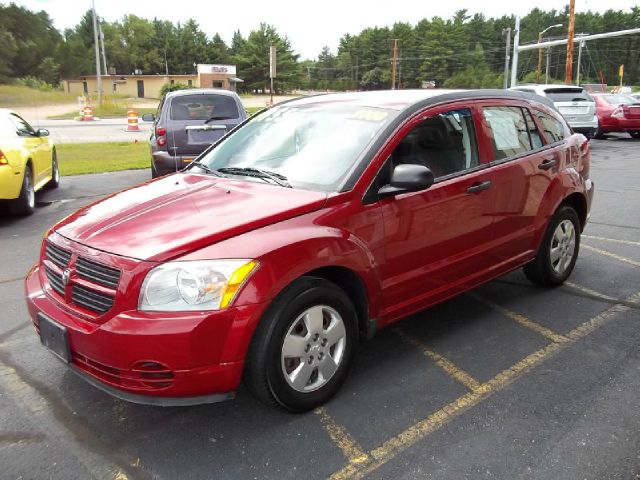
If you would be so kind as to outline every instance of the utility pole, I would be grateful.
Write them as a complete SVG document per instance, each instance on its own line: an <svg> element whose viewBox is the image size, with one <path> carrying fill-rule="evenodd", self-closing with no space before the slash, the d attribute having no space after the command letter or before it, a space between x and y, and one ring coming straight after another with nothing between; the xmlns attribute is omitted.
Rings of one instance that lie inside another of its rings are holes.
<svg viewBox="0 0 640 480"><path fill-rule="evenodd" d="M508 87L509 64L510 56L511 29L512 27L507 28L502 30L503 37L506 33L506 43L505 56L504 73L503 88L506 90Z"/></svg>
<svg viewBox="0 0 640 480"><path fill-rule="evenodd" d="M578 57L577 66L577 70L576 85L580 85L581 64L582 51L585 44L585 42L584 41L580 41L579 46Z"/></svg>
<svg viewBox="0 0 640 480"><path fill-rule="evenodd" d="M575 0L570 0L570 11L568 31L567 46L566 62L565 69L565 84L572 84L573 78L572 70L573 66L573 54L574 40L575 18Z"/></svg>
<svg viewBox="0 0 640 480"><path fill-rule="evenodd" d="M93 24L94 34L95 52L96 74L97 89L98 105L102 105L102 83L100 67L100 50L99 46L98 33L97 20L95 8L95 2L96 1L92 0L92 8Z"/></svg>
<svg viewBox="0 0 640 480"><path fill-rule="evenodd" d="M397 52L397 45L398 39L393 39L394 44L393 49L393 55L392 74L391 85L391 89L395 89L396 79L396 74Z"/></svg>
<svg viewBox="0 0 640 480"><path fill-rule="evenodd" d="M167 57L167 50L166 45L165 43L164 52L165 70L165 75L169 75Z"/></svg>
<svg viewBox="0 0 640 480"><path fill-rule="evenodd" d="M276 46L271 44L270 49L270 105L274 105L273 104L274 78L276 77Z"/></svg>
<svg viewBox="0 0 640 480"><path fill-rule="evenodd" d="M106 56L106 53L104 45L104 36L100 23L99 18L98 20L98 26L100 39L100 43L102 52L103 70L104 74L108 75Z"/></svg>
<svg viewBox="0 0 640 480"><path fill-rule="evenodd" d="M550 47L547 47L546 52L546 60L545 79L545 84L548 84L549 82L549 73L550 53Z"/></svg>
<svg viewBox="0 0 640 480"><path fill-rule="evenodd" d="M520 23L520 17L516 15L515 24L515 32L514 41L512 62L511 75L511 87L515 87L517 84L517 72L519 49Z"/></svg>
<svg viewBox="0 0 640 480"><path fill-rule="evenodd" d="M536 83L539 84L540 82L541 71L542 65L542 50L541 46L539 46L538 51L538 61L536 73ZM539 32L538 40L538 44L542 44L543 32ZM547 51L548 53L548 48Z"/></svg>

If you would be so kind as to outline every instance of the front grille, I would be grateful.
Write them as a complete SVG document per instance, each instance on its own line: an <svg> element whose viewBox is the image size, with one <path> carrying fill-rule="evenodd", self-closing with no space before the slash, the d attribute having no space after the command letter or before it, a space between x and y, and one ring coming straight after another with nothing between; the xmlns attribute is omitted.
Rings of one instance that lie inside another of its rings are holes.
<svg viewBox="0 0 640 480"><path fill-rule="evenodd" d="M117 288L120 277L120 270L110 267L79 257L76 263L76 272L78 277L88 280L97 284L111 288Z"/></svg>
<svg viewBox="0 0 640 480"><path fill-rule="evenodd" d="M100 313L104 313L110 309L113 305L114 301L113 297L105 294L94 291L79 285L72 285L72 300L74 303L87 309L93 311Z"/></svg>
<svg viewBox="0 0 640 480"><path fill-rule="evenodd" d="M45 270L47 278L52 289L61 296L64 297L65 291L64 285L62 280L62 276L49 267L45 265Z"/></svg>
<svg viewBox="0 0 640 480"><path fill-rule="evenodd" d="M68 265L71 257L71 252L56 246L49 242L46 243L45 253L46 257L61 268L65 269Z"/></svg>

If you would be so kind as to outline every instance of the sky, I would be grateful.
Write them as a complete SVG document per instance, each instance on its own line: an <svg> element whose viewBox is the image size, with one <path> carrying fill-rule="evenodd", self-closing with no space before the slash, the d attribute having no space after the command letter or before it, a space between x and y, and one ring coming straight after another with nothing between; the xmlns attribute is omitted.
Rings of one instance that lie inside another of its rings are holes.
<svg viewBox="0 0 640 480"><path fill-rule="evenodd" d="M234 31L239 29L245 37L262 22L274 25L280 34L288 37L294 50L304 59L315 59L326 44L335 54L340 39L345 33L356 34L366 27L390 26L399 20L413 24L426 17L440 16L446 18L451 17L457 10L468 9L471 14L481 13L488 17L496 17L512 14L524 15L536 6L544 10L561 9L569 0L448 0L444 1L432 0L322 0L314 2L307 0L273 0L269 1L247 0L234 1L190 0L95 0L97 14L108 21L120 20L127 13L150 19L156 18L176 22L194 18L210 38L217 32L229 45ZM55 27L62 30L76 25L85 11L90 8L91 0L0 0L0 3L15 3L36 11L45 10L53 20ZM592 11L603 12L608 9L629 11L632 6L639 4L637 0L576 0L576 11Z"/></svg>

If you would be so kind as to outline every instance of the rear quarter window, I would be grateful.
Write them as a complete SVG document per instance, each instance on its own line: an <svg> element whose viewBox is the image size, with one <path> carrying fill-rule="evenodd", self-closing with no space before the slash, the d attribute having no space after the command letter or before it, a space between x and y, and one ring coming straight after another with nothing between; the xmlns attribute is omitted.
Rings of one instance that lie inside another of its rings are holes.
<svg viewBox="0 0 640 480"><path fill-rule="evenodd" d="M534 110L534 113L540 122L546 136L548 143L555 143L561 141L565 138L565 128L563 123L559 120L548 114L538 110Z"/></svg>
<svg viewBox="0 0 640 480"><path fill-rule="evenodd" d="M213 117L220 120L227 119L236 119L240 117L237 104L233 97L224 95L207 94L198 94L175 97L171 100L170 115L171 120L185 121L190 120L207 120Z"/></svg>

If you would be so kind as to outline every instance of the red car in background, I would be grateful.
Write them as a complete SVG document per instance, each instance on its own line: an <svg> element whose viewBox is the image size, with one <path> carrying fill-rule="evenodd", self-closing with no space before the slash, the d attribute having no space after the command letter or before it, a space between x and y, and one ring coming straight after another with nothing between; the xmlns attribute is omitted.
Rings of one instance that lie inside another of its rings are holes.
<svg viewBox="0 0 640 480"><path fill-rule="evenodd" d="M573 133L562 116L531 93L501 91L400 90L312 96L282 103L251 117L245 124L217 142L182 171L109 196L65 218L44 236L40 260L25 279L29 312L42 343L87 381L121 399L155 405L184 405L213 402L231 398L242 380L261 401L301 412L325 403L344 382L357 344L381 328L522 266L529 280L548 287L562 284L573 270L593 197L589 144L584 135Z"/></svg>
<svg viewBox="0 0 640 480"><path fill-rule="evenodd" d="M598 138L603 138L604 134L615 132L627 132L633 138L640 139L640 101L630 95L623 94L603 93L592 93L591 96L595 99L596 105L596 113L598 118L599 126L595 136Z"/></svg>

